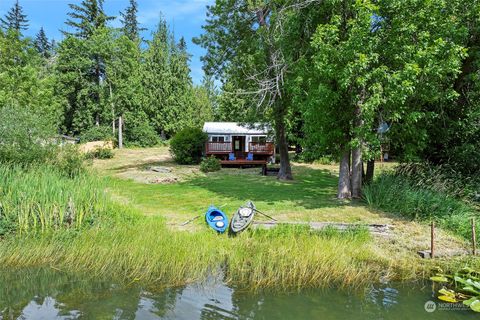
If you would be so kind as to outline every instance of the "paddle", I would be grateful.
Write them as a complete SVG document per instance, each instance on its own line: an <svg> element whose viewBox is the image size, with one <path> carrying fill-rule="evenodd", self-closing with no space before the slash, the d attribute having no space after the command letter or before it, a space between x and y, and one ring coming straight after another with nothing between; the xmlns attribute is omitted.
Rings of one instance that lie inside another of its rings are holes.
<svg viewBox="0 0 480 320"><path fill-rule="evenodd" d="M254 210L258 213L259 213L270 219L274 221L278 221L272 217L271 217L264 213L256 209L251 208Z"/></svg>
<svg viewBox="0 0 480 320"><path fill-rule="evenodd" d="M190 223L200 217L202 215L199 215L181 224L180 225L180 226L184 226ZM219 209L227 205L228 204L225 204L221 206L220 205Z"/></svg>
<svg viewBox="0 0 480 320"><path fill-rule="evenodd" d="M199 215L195 217L189 220L188 220L180 225L180 226L184 226L190 223L200 217L202 215Z"/></svg>

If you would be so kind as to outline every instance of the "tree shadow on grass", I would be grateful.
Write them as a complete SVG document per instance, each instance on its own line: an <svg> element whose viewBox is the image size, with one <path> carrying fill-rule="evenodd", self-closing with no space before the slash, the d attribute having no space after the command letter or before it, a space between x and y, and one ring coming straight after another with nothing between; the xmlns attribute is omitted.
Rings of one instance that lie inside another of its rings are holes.
<svg viewBox="0 0 480 320"><path fill-rule="evenodd" d="M328 170L322 169L315 169L304 166L294 166L294 181L280 181L274 176L265 176L239 173L237 175L226 172L227 169L222 169L220 172L209 174L205 177L197 177L185 183L200 187L222 196L238 200L243 202L248 200L265 202L270 205L276 205L280 202L309 209L316 209L320 208L342 206L343 204L335 199L336 190L338 178Z"/></svg>
<svg viewBox="0 0 480 320"><path fill-rule="evenodd" d="M113 171L122 172L120 171L125 171L131 169L142 170L146 170L150 167L157 166L172 168L178 166L177 164L172 161L162 161L154 160L152 161L145 161L129 164L108 168L108 170Z"/></svg>

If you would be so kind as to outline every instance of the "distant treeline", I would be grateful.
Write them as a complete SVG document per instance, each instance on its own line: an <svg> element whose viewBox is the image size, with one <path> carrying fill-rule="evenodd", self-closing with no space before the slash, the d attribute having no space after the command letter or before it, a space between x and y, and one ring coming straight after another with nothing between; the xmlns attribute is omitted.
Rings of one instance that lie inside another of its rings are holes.
<svg viewBox="0 0 480 320"><path fill-rule="evenodd" d="M157 29L152 33L151 40L143 40L140 34L142 30L137 21L137 4L135 0L130 0L129 6L120 14L121 28L114 28L108 25L113 18L105 13L102 0L84 0L79 5L71 4L66 23L63 40L57 43L50 41L42 27L34 39L26 37L22 33L29 27L28 19L18 1L1 21L0 40L0 107L28 109L34 114L51 120L59 133L78 136L85 140L109 138L118 136L119 121L122 121L126 143L144 146L156 144L160 137L167 138L184 127L201 126L205 120L213 120L213 106L208 91L212 88L211 81L205 80L205 85L194 85L190 76L189 57L184 37L177 41L163 18L159 21Z"/></svg>

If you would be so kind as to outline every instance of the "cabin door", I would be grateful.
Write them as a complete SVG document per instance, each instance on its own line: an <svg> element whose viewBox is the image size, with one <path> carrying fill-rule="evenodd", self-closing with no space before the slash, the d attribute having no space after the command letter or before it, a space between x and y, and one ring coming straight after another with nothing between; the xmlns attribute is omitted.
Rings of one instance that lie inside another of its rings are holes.
<svg viewBox="0 0 480 320"><path fill-rule="evenodd" d="M233 148L235 155L235 156L237 159L241 159L245 158L244 154L245 146L245 136L233 136L232 139Z"/></svg>

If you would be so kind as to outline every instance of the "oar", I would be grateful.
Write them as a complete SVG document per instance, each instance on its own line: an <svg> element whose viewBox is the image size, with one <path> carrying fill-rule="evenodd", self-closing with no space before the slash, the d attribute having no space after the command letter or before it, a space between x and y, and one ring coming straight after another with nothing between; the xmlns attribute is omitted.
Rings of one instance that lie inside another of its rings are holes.
<svg viewBox="0 0 480 320"><path fill-rule="evenodd" d="M272 217L271 217L268 215L256 209L254 209L255 211L274 221L278 221Z"/></svg>
<svg viewBox="0 0 480 320"><path fill-rule="evenodd" d="M184 226L190 223L200 217L202 215L199 215L181 224L180 226Z"/></svg>
<svg viewBox="0 0 480 320"><path fill-rule="evenodd" d="M184 226L190 223L200 217L202 215L199 215L181 224L180 226ZM228 204L223 204L223 205L219 207L219 209L227 205ZM213 206L213 205L214 204L210 205Z"/></svg>

